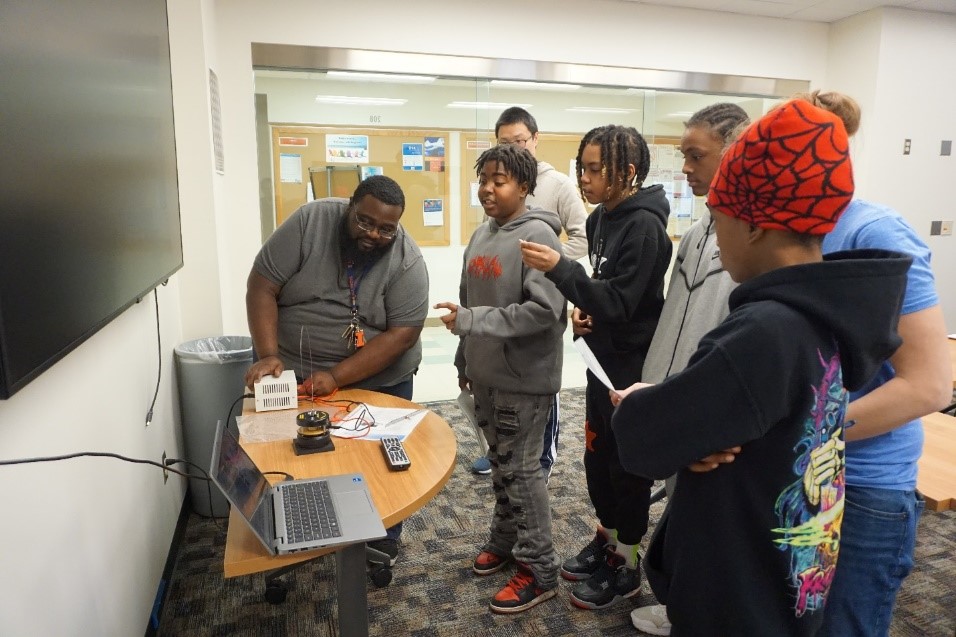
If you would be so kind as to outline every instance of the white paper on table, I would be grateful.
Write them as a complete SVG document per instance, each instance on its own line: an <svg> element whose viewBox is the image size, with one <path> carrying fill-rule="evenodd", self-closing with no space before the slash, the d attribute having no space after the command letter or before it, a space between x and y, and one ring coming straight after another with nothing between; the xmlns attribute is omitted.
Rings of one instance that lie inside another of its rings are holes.
<svg viewBox="0 0 956 637"><path fill-rule="evenodd" d="M389 408L366 405L375 424L370 430L362 429L358 431L352 431L348 429L333 429L331 435L342 438L352 438L377 441L386 436L394 436L403 440L428 413L428 409ZM360 407L350 413L355 414Z"/></svg>
<svg viewBox="0 0 956 637"><path fill-rule="evenodd" d="M611 391L616 391L600 363L596 358L584 338L578 338L573 341L574 346L578 351L582 357L590 371Z"/></svg>
<svg viewBox="0 0 956 637"><path fill-rule="evenodd" d="M394 436L404 439L427 414L429 410L379 407L363 404L376 424L369 430L361 428L357 431L350 430L354 425L349 421L332 423L345 428L336 428L331 430L331 434L337 437L367 439L378 441L384 436ZM296 437L298 428L296 417L303 410L295 409L270 411L244 415L237 418L238 428L244 442L267 442L279 440L290 440ZM363 406L358 406L349 415L357 415L363 411Z"/></svg>

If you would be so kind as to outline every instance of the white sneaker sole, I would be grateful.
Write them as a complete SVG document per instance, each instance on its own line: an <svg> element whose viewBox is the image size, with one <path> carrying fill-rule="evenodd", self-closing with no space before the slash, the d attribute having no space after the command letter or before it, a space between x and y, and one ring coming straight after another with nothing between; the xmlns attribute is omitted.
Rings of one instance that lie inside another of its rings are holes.
<svg viewBox="0 0 956 637"><path fill-rule="evenodd" d="M662 636L670 636L671 631L670 627L661 627L650 621L636 620L632 620L632 623L635 628L640 631L648 634Z"/></svg>

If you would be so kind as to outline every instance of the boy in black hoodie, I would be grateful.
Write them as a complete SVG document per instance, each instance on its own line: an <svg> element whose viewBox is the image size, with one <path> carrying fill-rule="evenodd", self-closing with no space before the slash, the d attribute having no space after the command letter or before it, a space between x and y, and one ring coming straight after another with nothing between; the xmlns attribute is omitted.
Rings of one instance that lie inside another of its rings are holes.
<svg viewBox="0 0 956 637"><path fill-rule="evenodd" d="M822 255L822 242L852 198L853 184L846 131L840 118L805 101L795 100L778 107L756 122L727 150L708 195L724 268L740 286L730 295L730 315L703 338L685 370L654 386L633 386L611 397L618 404L612 423L624 468L653 479L680 472L666 518L658 525L644 564L656 597L665 604L674 635L815 635L822 622L824 605L838 558L844 499L844 426L848 392L866 383L901 342L895 331L910 259L897 253L869 250ZM710 473L694 473L684 467L716 450L742 446L734 462Z"/></svg>
<svg viewBox="0 0 956 637"><path fill-rule="evenodd" d="M475 231L466 247L460 289L460 305L449 302L438 303L435 307L450 310L441 319L447 328L461 337L455 360L461 388L473 390L476 418L488 443L495 503L488 542L474 559L473 570L479 576L491 575L516 560L516 575L491 599L491 610L498 613L517 613L556 596L559 561L553 547L549 496L540 463L541 443L554 395L560 390L563 356L562 336L567 324L567 307L561 293L539 272L523 267L519 247L522 240L536 241L560 251L560 220L555 212L526 209L525 200L536 186L537 163L529 151L508 143L486 150L477 160L478 196L489 220Z"/></svg>
<svg viewBox="0 0 956 637"><path fill-rule="evenodd" d="M625 387L641 379L641 370L663 306L663 285L673 246L666 232L669 204L660 185L641 188L649 170L650 157L646 142L635 128L612 125L592 129L581 141L577 158L577 179L583 195L592 204L599 204L587 220L586 229L593 273L589 278L583 267L550 247L524 242L521 255L528 266L542 271L576 307L571 318L575 334L584 338L615 387ZM647 529L652 480L626 472L620 463L615 436L610 427L612 408L608 390L588 371L587 381L584 461L589 495L599 523L594 539L575 556L562 563L561 576L579 583L572 589L571 600L578 607L592 609L607 607L640 592L640 579L638 546Z"/></svg>

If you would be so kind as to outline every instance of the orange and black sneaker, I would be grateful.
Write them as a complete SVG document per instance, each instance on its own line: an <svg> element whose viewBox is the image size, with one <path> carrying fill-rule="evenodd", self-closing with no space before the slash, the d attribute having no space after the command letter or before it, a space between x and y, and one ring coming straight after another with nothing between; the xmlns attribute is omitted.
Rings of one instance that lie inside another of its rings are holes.
<svg viewBox="0 0 956 637"><path fill-rule="evenodd" d="M477 575L482 576L490 575L500 570L512 560L512 555L502 556L485 549L480 552L473 562L473 570Z"/></svg>
<svg viewBox="0 0 956 637"><path fill-rule="evenodd" d="M490 609L496 613L515 613L524 611L544 601L553 597L557 594L557 584L553 584L551 588L545 589L539 585L534 574L526 564L518 563L517 571L505 586L495 595L490 604Z"/></svg>

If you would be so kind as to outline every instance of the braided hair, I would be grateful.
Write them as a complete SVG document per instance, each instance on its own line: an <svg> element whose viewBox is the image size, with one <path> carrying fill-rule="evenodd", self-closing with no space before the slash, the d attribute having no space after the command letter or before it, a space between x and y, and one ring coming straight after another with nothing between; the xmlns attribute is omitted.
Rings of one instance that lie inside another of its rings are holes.
<svg viewBox="0 0 956 637"><path fill-rule="evenodd" d="M482 169L488 162L496 162L520 184L527 184L528 190L528 195L532 195L536 185L537 171L537 161L531 153L526 149L513 144L501 144L484 151L478 158L475 165L476 174L480 175Z"/></svg>
<svg viewBox="0 0 956 637"><path fill-rule="evenodd" d="M648 175L650 167L650 153L645 139L635 128L621 125L607 125L592 129L581 140L576 159L576 172L579 185L584 171L582 157L585 147L592 144L599 146L602 166L607 170L608 185L621 184L623 193L633 189L639 189ZM628 165L634 165L635 175L631 182L627 183Z"/></svg>
<svg viewBox="0 0 956 637"><path fill-rule="evenodd" d="M750 123L749 116L739 105L725 102L713 104L702 109L693 114L685 124L685 128L696 127L708 127L716 138L720 140L723 146L727 146L736 139L744 127Z"/></svg>

